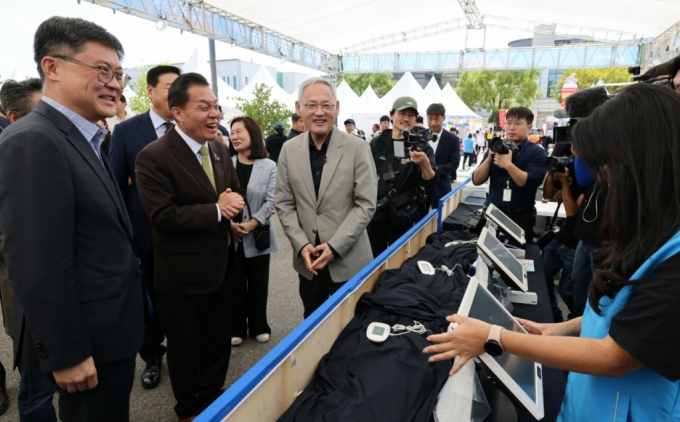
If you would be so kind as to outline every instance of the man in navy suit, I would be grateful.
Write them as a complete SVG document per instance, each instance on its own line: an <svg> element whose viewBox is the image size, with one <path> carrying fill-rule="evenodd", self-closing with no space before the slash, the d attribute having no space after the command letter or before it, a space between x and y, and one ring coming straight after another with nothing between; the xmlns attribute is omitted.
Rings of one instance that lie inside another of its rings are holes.
<svg viewBox="0 0 680 422"><path fill-rule="evenodd" d="M146 321L144 341L139 351L140 357L147 363L141 377L141 385L147 389L154 388L160 384L162 358L167 348L162 344L164 336L156 309L155 293L153 288L152 233L151 223L145 213L140 200L136 181L135 164L138 153L149 144L165 134L174 123L174 119L168 107L168 91L171 84L180 74L180 70L173 66L156 66L147 72L147 93L152 103L152 107L149 111L119 123L111 139L108 158L118 185L123 195L129 217L133 227L135 244L140 256L143 275L150 302L150 314Z"/></svg>
<svg viewBox="0 0 680 422"><path fill-rule="evenodd" d="M427 116L429 129L422 132L425 137L430 134L437 135L437 140L429 142L435 153L435 162L439 179L437 183L432 187L425 188L431 205L433 209L438 207L440 199L452 190L451 185L456 173L460 160L460 141L456 136L447 130L443 130L443 123L445 119L445 107L440 103L433 103L427 109Z"/></svg>

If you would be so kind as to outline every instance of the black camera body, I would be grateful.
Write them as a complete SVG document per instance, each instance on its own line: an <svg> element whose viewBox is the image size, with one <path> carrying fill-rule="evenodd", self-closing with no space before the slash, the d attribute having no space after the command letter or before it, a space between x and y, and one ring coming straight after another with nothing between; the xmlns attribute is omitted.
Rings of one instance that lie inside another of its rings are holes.
<svg viewBox="0 0 680 422"><path fill-rule="evenodd" d="M552 173L558 172L559 173L564 173L566 168L570 170L570 174L574 175L574 157L569 155L569 156L552 157L548 157L545 164L545 168L547 172Z"/></svg>
<svg viewBox="0 0 680 422"><path fill-rule="evenodd" d="M510 153L512 154L512 160L514 161L516 157L519 150L513 142L508 140L504 140L499 137L494 137L489 144L489 150L497 154L506 155Z"/></svg>
<svg viewBox="0 0 680 422"><path fill-rule="evenodd" d="M426 137L419 133L415 127L412 132L402 131L402 135L404 139L405 146L405 150L412 152L423 152L428 145L428 141L436 142L437 138L436 134L430 134Z"/></svg>

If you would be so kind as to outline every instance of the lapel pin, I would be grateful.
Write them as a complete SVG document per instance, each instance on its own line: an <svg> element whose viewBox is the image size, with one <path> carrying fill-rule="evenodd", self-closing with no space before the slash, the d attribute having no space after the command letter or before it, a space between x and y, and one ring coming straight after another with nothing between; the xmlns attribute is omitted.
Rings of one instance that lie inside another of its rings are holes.
<svg viewBox="0 0 680 422"><path fill-rule="evenodd" d="M216 162L220 161L220 157L215 154L214 157Z"/></svg>

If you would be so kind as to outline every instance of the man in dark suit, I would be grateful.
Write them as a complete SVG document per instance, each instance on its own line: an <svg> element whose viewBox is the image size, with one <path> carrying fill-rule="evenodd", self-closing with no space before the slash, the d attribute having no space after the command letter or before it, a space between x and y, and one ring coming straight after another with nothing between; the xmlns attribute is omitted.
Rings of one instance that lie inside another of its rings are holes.
<svg viewBox="0 0 680 422"><path fill-rule="evenodd" d="M453 134L443 128L443 123L445 119L445 107L440 103L433 103L427 109L427 116L429 129L422 132L422 135L437 134L437 142L429 141L435 153L435 162L439 179L435 185L426 189L430 204L433 209L438 207L440 199L452 190L451 183L456 177L456 173L460 160L460 140Z"/></svg>
<svg viewBox="0 0 680 422"><path fill-rule="evenodd" d="M129 417L129 396L134 377L135 357L143 339L144 297L138 256L135 252L131 225L108 163L102 160L99 146L106 132L95 124L98 120L115 115L115 99L120 95L128 79L119 63L124 51L119 41L101 27L81 19L54 17L42 23L35 34L34 49L40 75L44 82L43 97L32 113L9 127L0 138L0 225L5 235L3 249L14 294L14 348L17 364L24 370L52 373L59 390L59 416L62 421L126 421Z"/></svg>
<svg viewBox="0 0 680 422"><path fill-rule="evenodd" d="M144 280L152 309L146 321L144 342L139 352L140 356L147 364L141 375L141 386L146 389L155 388L161 381L162 358L166 350L163 344L164 336L156 308L155 293L153 288L152 233L151 224L142 206L139 196L135 172L135 163L137 156L142 149L166 133L174 123L174 118L168 107L168 91L171 84L180 74L180 70L173 66L156 66L147 72L147 93L152 103L152 108L147 112L130 118L118 124L111 140L108 156L117 183L123 195L128 214L133 227L135 244L140 256Z"/></svg>
<svg viewBox="0 0 680 422"><path fill-rule="evenodd" d="M207 141L216 139L219 114L217 101L205 78L195 72L179 76L171 85L168 96L169 107L178 123L168 133L146 147L139 154L136 163L137 180L141 202L152 223L154 272L154 285L159 316L167 339L167 359L170 378L177 404L175 409L180 421L190 421L221 394L228 367L231 344L231 326L230 287L227 270L229 246L231 239L230 220L244 208L243 197L235 192L240 188L237 175L225 144Z"/></svg>

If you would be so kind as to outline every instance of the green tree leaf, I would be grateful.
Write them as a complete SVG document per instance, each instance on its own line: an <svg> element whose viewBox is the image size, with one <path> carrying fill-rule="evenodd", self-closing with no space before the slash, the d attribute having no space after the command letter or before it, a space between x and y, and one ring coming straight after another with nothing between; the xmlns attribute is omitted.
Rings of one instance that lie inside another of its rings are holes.
<svg viewBox="0 0 680 422"><path fill-rule="evenodd" d="M579 89L584 89L596 84L601 80L606 83L618 83L631 81L631 76L625 68L606 68L604 69L568 69L563 72L558 80L552 88L554 98L561 102L562 98L561 89L567 77L572 74L576 76ZM607 87L608 93L615 94L626 86L618 87Z"/></svg>
<svg viewBox="0 0 680 422"><path fill-rule="evenodd" d="M530 106L534 100L540 96L539 86L536 80L540 77L540 72L536 70L508 70L502 71L486 70L484 71L470 71L463 73L456 89L457 93L463 102L472 109L481 109L491 112L490 122L498 123L498 110L519 106Z"/></svg>
<svg viewBox="0 0 680 422"><path fill-rule="evenodd" d="M257 121L264 133L273 133L275 124L280 121L284 123L285 127L284 134L289 128L287 121L294 112L284 104L276 100L271 100L271 94L272 88L262 84L257 84L253 93L255 97L251 100L247 100L241 97L236 97L237 104L236 108L243 112L247 116L251 117Z"/></svg>
<svg viewBox="0 0 680 422"><path fill-rule="evenodd" d="M391 90L396 83L393 81L393 77L391 73L374 73L370 74L354 73L343 74L343 78L357 95L361 96L370 84L379 98L381 98Z"/></svg>

